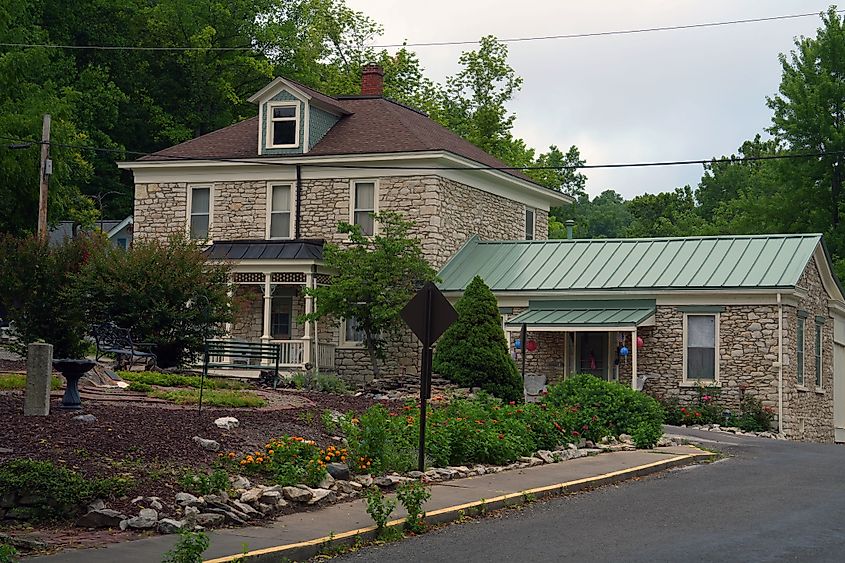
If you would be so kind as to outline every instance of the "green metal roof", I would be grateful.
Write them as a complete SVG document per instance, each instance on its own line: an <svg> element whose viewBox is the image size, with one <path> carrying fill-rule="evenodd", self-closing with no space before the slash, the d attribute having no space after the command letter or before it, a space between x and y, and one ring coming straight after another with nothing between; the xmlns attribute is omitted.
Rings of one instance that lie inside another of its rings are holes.
<svg viewBox="0 0 845 563"><path fill-rule="evenodd" d="M625 327L635 327L655 314L655 300L601 301L548 301L530 302L528 309L509 320L506 324L510 326L516 326L524 324L536 327L556 327L567 326L590 327L602 326Z"/></svg>
<svg viewBox="0 0 845 563"><path fill-rule="evenodd" d="M440 271L441 290L461 291L478 274L495 291L679 289L772 288L794 287L822 239L820 234L795 234L633 239L583 239L536 241L483 241L473 236Z"/></svg>

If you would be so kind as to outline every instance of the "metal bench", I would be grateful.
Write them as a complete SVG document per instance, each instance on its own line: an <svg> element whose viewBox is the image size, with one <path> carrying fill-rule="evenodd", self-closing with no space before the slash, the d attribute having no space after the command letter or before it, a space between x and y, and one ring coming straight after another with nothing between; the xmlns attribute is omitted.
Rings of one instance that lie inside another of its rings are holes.
<svg viewBox="0 0 845 563"><path fill-rule="evenodd" d="M152 343L138 343L133 341L130 330L118 326L112 322L95 325L92 331L96 346L96 361L106 354L115 354L115 369L125 368L131 370L137 357L145 359L147 369L155 368L157 361L157 356L152 350L156 345Z"/></svg>
<svg viewBox="0 0 845 563"><path fill-rule="evenodd" d="M231 340L206 340L204 345L203 364L203 377L207 377L209 369L271 371L273 377L272 382L275 390L279 377L279 366L281 355L281 345L273 343L267 343Z"/></svg>

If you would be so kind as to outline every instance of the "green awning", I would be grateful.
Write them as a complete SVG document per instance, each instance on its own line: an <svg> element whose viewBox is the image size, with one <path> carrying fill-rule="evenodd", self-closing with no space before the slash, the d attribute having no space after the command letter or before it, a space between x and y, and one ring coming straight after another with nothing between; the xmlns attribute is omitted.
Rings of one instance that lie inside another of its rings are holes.
<svg viewBox="0 0 845 563"><path fill-rule="evenodd" d="M642 323L655 314L656 306L653 300L617 300L613 301L546 301L530 302L529 308L506 322L507 326L520 326L524 324L530 327L635 327Z"/></svg>

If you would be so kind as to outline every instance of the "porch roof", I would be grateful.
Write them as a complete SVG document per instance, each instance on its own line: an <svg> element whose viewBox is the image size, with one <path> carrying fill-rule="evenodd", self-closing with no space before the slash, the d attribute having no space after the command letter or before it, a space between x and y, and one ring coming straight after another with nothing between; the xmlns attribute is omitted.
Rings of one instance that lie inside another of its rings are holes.
<svg viewBox="0 0 845 563"><path fill-rule="evenodd" d="M656 309L655 300L632 300L586 301L541 301L529 303L529 308L506 322L506 326L519 326L523 324L533 327L636 327L655 314Z"/></svg>
<svg viewBox="0 0 845 563"><path fill-rule="evenodd" d="M204 251L208 259L213 260L322 260L324 241L320 239L297 239L295 240L246 240L216 241Z"/></svg>

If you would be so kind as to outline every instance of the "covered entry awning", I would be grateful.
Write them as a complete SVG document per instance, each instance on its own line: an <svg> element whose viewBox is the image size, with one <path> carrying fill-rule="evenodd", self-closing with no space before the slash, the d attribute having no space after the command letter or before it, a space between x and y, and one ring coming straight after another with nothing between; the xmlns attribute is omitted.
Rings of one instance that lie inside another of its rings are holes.
<svg viewBox="0 0 845 563"><path fill-rule="evenodd" d="M524 324L532 330L543 330L562 331L568 328L572 330L608 330L631 329L638 326L652 324L656 309L655 300L619 300L595 301L567 300L565 301L530 301L528 309L508 320L505 326L510 330L517 330Z"/></svg>

